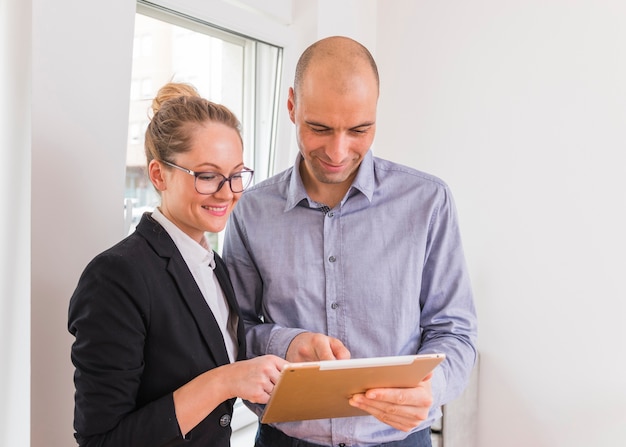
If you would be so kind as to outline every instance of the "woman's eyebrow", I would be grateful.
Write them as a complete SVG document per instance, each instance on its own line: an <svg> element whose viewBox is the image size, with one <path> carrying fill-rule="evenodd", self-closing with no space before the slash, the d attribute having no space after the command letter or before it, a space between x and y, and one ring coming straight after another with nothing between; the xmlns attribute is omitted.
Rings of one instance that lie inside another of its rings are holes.
<svg viewBox="0 0 626 447"><path fill-rule="evenodd" d="M221 171L221 167L212 163L208 162L206 162L199 165L197 166L199 167L193 170L197 171L201 169L211 169L217 172ZM230 171L232 172L239 169L244 167L246 165L242 162L234 166Z"/></svg>

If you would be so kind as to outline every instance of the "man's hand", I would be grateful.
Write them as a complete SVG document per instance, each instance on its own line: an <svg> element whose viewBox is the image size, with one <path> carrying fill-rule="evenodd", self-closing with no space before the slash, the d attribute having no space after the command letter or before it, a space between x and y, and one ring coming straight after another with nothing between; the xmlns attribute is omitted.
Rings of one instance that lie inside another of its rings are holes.
<svg viewBox="0 0 626 447"><path fill-rule="evenodd" d="M361 409L369 413L381 421L399 430L408 432L426 419L433 402L431 383L432 373L430 373L416 388L391 388L371 389L362 394L355 394L350 400L350 405Z"/></svg>
<svg viewBox="0 0 626 447"><path fill-rule="evenodd" d="M286 356L287 362L300 362L324 360L350 359L350 352L339 339L333 338L319 333L305 332L296 336L289 345Z"/></svg>

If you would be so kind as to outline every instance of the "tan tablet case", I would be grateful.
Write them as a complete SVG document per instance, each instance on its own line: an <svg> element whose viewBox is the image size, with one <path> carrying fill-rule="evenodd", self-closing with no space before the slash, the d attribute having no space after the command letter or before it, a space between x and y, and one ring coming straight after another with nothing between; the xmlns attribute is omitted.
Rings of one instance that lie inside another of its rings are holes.
<svg viewBox="0 0 626 447"><path fill-rule="evenodd" d="M442 354L418 355L310 362L287 364L283 370L262 416L262 422L267 423L367 415L365 412L349 405L348 401L353 394L362 393L369 389L378 388L407 388L414 387L446 357Z"/></svg>

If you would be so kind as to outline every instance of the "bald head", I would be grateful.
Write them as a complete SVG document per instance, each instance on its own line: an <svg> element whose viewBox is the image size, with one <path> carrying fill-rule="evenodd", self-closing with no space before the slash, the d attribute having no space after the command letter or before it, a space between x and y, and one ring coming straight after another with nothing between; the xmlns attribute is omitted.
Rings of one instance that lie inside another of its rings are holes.
<svg viewBox="0 0 626 447"><path fill-rule="evenodd" d="M335 87L342 90L347 88L352 79L359 76L371 76L375 79L377 90L379 85L379 77L376 64L370 52L363 45L352 39L340 36L334 36L317 41L304 51L297 63L294 82L294 96L297 96L306 77L313 71L324 74L336 80Z"/></svg>

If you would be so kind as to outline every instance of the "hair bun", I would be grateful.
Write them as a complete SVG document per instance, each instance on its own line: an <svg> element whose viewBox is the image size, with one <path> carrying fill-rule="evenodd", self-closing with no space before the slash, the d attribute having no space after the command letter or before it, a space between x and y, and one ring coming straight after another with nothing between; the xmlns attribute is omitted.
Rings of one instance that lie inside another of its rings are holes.
<svg viewBox="0 0 626 447"><path fill-rule="evenodd" d="M199 93L193 85L185 83L178 83L170 82L160 88L152 102L151 107L153 113L156 114L165 102L172 99L185 96L190 97L200 97Z"/></svg>

